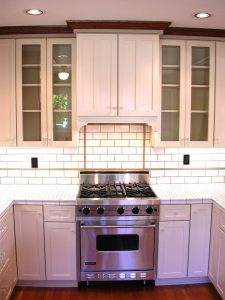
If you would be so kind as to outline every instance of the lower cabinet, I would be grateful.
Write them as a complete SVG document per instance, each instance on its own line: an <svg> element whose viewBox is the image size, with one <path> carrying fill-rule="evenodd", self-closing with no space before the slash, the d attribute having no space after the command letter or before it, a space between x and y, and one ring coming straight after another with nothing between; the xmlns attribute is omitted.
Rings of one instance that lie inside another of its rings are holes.
<svg viewBox="0 0 225 300"><path fill-rule="evenodd" d="M36 281L57 280L76 281L76 242L75 219L75 206L53 205L14 205L15 219L17 259L18 269L18 280Z"/></svg>
<svg viewBox="0 0 225 300"><path fill-rule="evenodd" d="M15 251L15 243L14 228L13 213L13 209L10 207L0 220L0 300L9 300L10 296L17 281L17 271Z"/></svg>
<svg viewBox="0 0 225 300"><path fill-rule="evenodd" d="M188 250L189 230L189 221L169 221L165 222L160 222L159 227L159 238L158 261L158 278L175 278L186 277L187 273Z"/></svg>
<svg viewBox="0 0 225 300"><path fill-rule="evenodd" d="M45 280L45 264L44 241L43 218L43 212L42 205L15 205L14 208L15 225L16 243L17 258L18 272L18 280Z"/></svg>
<svg viewBox="0 0 225 300"><path fill-rule="evenodd" d="M44 217L45 239L46 267L46 274L47 280L65 280L74 281L77 279L76 262L76 238L75 215L75 206L67 205L69 206L51 205L44 205Z"/></svg>
<svg viewBox="0 0 225 300"><path fill-rule="evenodd" d="M157 279L189 278L187 277L206 277L208 273L209 245L210 241L211 211L211 204L192 204L188 205L161 205L160 210L159 238L158 251L158 266Z"/></svg>
<svg viewBox="0 0 225 300"><path fill-rule="evenodd" d="M225 225L224 227L225 221L225 213L214 205L213 208L213 215L212 222L211 237L210 256L209 267L209 271L208 275L213 284L223 299L225 299Z"/></svg>

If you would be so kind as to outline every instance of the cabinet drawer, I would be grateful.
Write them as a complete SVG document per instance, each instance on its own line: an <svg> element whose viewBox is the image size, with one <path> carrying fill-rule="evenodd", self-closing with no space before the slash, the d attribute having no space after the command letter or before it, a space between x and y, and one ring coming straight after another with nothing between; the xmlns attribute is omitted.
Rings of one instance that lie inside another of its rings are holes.
<svg viewBox="0 0 225 300"><path fill-rule="evenodd" d="M220 214L219 221L219 225L221 229L225 232L225 213L221 211Z"/></svg>
<svg viewBox="0 0 225 300"><path fill-rule="evenodd" d="M12 206L3 216L0 220L0 241L1 239L8 230L9 232L10 226L12 226L13 214Z"/></svg>
<svg viewBox="0 0 225 300"><path fill-rule="evenodd" d="M75 206L71 206L51 205L44 205L44 221L53 222L75 222Z"/></svg>
<svg viewBox="0 0 225 300"><path fill-rule="evenodd" d="M190 218L190 205L161 205L160 208L160 221L181 220L189 220Z"/></svg>

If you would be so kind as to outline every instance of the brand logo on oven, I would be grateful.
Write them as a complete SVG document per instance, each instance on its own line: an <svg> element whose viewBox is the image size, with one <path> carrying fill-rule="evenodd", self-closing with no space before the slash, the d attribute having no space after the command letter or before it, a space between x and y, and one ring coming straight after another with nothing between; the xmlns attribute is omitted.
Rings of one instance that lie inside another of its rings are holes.
<svg viewBox="0 0 225 300"><path fill-rule="evenodd" d="M88 261L84 263L86 264L84 265L96 265L96 262L92 261Z"/></svg>

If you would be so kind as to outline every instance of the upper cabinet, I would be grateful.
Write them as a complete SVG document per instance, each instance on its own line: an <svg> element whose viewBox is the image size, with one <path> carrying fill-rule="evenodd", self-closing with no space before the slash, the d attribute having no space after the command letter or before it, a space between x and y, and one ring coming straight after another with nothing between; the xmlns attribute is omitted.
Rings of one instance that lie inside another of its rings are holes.
<svg viewBox="0 0 225 300"><path fill-rule="evenodd" d="M1 104L0 117L1 121L0 136L0 146L16 146L16 113L15 90L15 40L7 39L2 39L0 42L0 79L1 101L0 99Z"/></svg>
<svg viewBox="0 0 225 300"><path fill-rule="evenodd" d="M159 140L156 140L156 145L167 146L185 146L196 147L213 146L214 99L214 87L215 65L215 43L206 41L187 41L163 40L161 43L161 61L162 65L161 76L161 131L159 135Z"/></svg>
<svg viewBox="0 0 225 300"><path fill-rule="evenodd" d="M132 34L121 35L119 37L119 57L118 64L119 68L118 73L118 115L123 116L157 116L159 107L158 103L159 69L159 39L158 35L154 35L144 34L140 35Z"/></svg>
<svg viewBox="0 0 225 300"><path fill-rule="evenodd" d="M47 42L47 109L48 131L48 144L51 146L64 146L62 147L73 146L76 144L77 135L76 128L76 116L75 93L75 39L48 39Z"/></svg>
<svg viewBox="0 0 225 300"><path fill-rule="evenodd" d="M75 127L75 109L74 92L72 85L74 86L74 79L75 75L71 70L75 70L74 65L75 50L74 39L22 39L17 41L17 48L16 52L17 64L17 126L18 130L17 137L18 146L71 146L75 145L76 136Z"/></svg>
<svg viewBox="0 0 225 300"><path fill-rule="evenodd" d="M159 40L158 35L142 34L77 34L77 116L119 116L123 117L130 116L156 116L158 111L157 101L159 78Z"/></svg>
<svg viewBox="0 0 225 300"><path fill-rule="evenodd" d="M225 42L217 42L216 45L216 89L215 93L216 97L215 104L215 125L214 130L215 128L214 137L214 145L217 147L225 147L225 132L224 128L225 106Z"/></svg>
<svg viewBox="0 0 225 300"><path fill-rule="evenodd" d="M45 145L44 141L47 141L46 107L46 40L42 39L28 39L24 40L17 40L17 53L16 51L17 64L16 72L17 80L17 142L19 146L43 146Z"/></svg>
<svg viewBox="0 0 225 300"><path fill-rule="evenodd" d="M78 116L115 116L117 113L117 38L116 34L77 34L77 112Z"/></svg>

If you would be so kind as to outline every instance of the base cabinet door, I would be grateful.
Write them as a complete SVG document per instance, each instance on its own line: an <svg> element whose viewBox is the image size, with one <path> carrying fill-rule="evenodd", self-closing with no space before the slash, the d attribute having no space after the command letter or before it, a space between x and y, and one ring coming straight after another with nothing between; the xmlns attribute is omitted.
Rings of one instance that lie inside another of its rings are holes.
<svg viewBox="0 0 225 300"><path fill-rule="evenodd" d="M75 223L65 223L45 222L45 242L46 264L46 272L47 280L76 280L76 238Z"/></svg>
<svg viewBox="0 0 225 300"><path fill-rule="evenodd" d="M192 204L191 207L190 235L189 254L188 273L188 277L194 277L207 276L208 272L209 247L210 239L211 217L211 204Z"/></svg>
<svg viewBox="0 0 225 300"><path fill-rule="evenodd" d="M225 232L224 232L221 230L219 230L218 243L218 258L217 256L218 264L218 269L216 285L218 291L223 298L224 300L225 298Z"/></svg>
<svg viewBox="0 0 225 300"><path fill-rule="evenodd" d="M189 221L171 221L167 222L160 222L159 227L159 236L158 259L158 279L175 278L181 278L187 276L188 252L189 230Z"/></svg>
<svg viewBox="0 0 225 300"><path fill-rule="evenodd" d="M16 247L17 254L18 276L18 280L45 280L45 268L44 245L43 218L43 214L42 205L14 205L15 221Z"/></svg>

